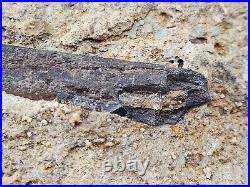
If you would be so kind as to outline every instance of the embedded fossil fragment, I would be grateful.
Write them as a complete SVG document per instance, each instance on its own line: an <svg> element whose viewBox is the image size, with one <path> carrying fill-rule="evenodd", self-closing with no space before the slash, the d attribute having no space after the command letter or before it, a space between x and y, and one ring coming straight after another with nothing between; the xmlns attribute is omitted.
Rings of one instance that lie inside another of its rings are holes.
<svg viewBox="0 0 250 187"><path fill-rule="evenodd" d="M136 107L149 108L151 108L157 110L171 110L180 108L182 106L185 99L187 95L186 92L178 90L179 91L170 91L166 94L162 93L153 93L139 92L131 93L125 92L119 95L119 99L124 105L128 105Z"/></svg>
<svg viewBox="0 0 250 187"><path fill-rule="evenodd" d="M166 66L157 64L134 62L129 62L121 60L96 57L77 54L71 54L52 51L34 49L8 45L3 45L3 82L3 89L8 93L36 100L42 99L47 100L51 100L56 98L61 102L67 102L87 108L93 109L99 111L106 111L128 117L138 121L152 125L169 124L173 124L183 117L190 108L204 104L210 100L207 85L207 81L204 76L197 72L188 69L178 68L170 68Z"/></svg>

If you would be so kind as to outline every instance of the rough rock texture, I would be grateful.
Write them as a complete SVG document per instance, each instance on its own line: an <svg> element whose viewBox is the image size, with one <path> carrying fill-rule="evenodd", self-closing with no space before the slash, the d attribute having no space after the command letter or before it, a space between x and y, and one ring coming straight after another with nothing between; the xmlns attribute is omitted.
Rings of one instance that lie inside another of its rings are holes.
<svg viewBox="0 0 250 187"><path fill-rule="evenodd" d="M4 91L10 94L36 100L48 100L59 99L57 101L84 107L83 108L109 112L130 118L140 122L152 125L175 124L180 120L189 109L207 103L210 99L207 81L205 77L199 73L189 69L179 68L171 68L167 66L157 64L136 62L123 61L115 59L95 57L84 55L66 53L62 53L54 51L40 50L4 44L2 48L3 70L2 86ZM157 109L153 107L157 104L157 100L159 106ZM151 103L151 105L146 105L143 103ZM137 97L137 103L133 100Z"/></svg>
<svg viewBox="0 0 250 187"><path fill-rule="evenodd" d="M194 109L186 115L185 119L173 126L150 127L113 114L83 110L74 106L59 104L57 102L33 101L3 93L3 125L2 129L3 143L3 183L146 183L195 184L208 183L238 184L247 183L247 52L247 32L247 3L241 3L96 3L5 3L3 7L3 43L45 49L63 51L74 53L84 53L107 57L136 61L151 62L189 68L201 72L207 77L212 100L208 105ZM125 161L133 157L142 160L149 159L149 166L144 176L140 176L137 172L110 172L104 173L101 167L103 160L112 160L116 156L120 156Z"/></svg>

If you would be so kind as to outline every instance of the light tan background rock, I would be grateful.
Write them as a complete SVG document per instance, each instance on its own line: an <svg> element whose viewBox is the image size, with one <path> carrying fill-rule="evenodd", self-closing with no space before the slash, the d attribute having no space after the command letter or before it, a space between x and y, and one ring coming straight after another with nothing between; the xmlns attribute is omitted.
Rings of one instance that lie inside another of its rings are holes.
<svg viewBox="0 0 250 187"><path fill-rule="evenodd" d="M212 101L208 104L192 110L177 125L154 127L132 121L112 114L90 111L67 105L43 101L33 101L3 93L3 127L2 131L3 141L3 183L143 183L198 184L235 184L247 183L247 68L248 39L247 22L247 3L67 3L3 3L3 43L45 49L63 51L73 53L82 53L129 60L166 64L178 67L178 59L183 59L185 68L190 68L203 73L208 79ZM120 156L125 161L132 157L143 160L150 159L149 168L144 176L139 176L137 172L104 173L100 167L103 160L112 160L116 156ZM74 125L76 118L76 113L81 115L80 124Z"/></svg>

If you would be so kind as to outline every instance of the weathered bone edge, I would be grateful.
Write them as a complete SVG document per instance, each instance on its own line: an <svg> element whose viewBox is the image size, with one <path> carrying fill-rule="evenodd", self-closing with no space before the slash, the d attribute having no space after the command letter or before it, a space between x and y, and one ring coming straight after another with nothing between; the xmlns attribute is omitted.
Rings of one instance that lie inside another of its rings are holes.
<svg viewBox="0 0 250 187"><path fill-rule="evenodd" d="M2 82L3 90L8 93L36 100L42 99L47 100L57 99L62 102L67 102L87 108L99 111L106 111L128 117L137 121L152 125L170 124L174 124L183 117L188 110L193 107L202 105L210 100L206 79L202 74L188 69L180 68L170 68L166 66L158 64L134 62L129 62L121 60L104 58L75 54L71 54L52 51L34 49L8 45L3 45L2 53L3 57L2 72L3 73ZM167 110L157 110L150 108L137 107L126 105L120 100L120 95L124 93L153 93L166 94L172 91L177 91L182 90L187 93L183 103L180 108Z"/></svg>

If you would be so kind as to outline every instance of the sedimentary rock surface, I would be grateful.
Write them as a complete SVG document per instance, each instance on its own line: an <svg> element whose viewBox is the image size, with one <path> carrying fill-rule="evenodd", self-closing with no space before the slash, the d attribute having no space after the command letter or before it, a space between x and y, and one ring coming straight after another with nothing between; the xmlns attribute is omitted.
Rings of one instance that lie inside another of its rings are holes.
<svg viewBox="0 0 250 187"><path fill-rule="evenodd" d="M3 93L2 144L3 156L2 175L3 183L20 183L24 184L59 183L67 184L100 183L107 184L128 183L153 184L157 183L178 184L246 184L248 180L247 153L247 107L248 33L247 29L248 17L248 5L244 3L3 3L2 31L3 35L2 42L5 44L44 50L91 55L137 62L157 63L169 67L191 69L202 74L206 77L211 98L210 102L199 107L192 108L185 116L174 125L151 126L108 112L98 112L67 104L63 104L56 101L34 100ZM126 163L131 160L150 161L144 176L137 173L126 170L122 172L104 172L101 165L105 161L113 161L117 158ZM159 100L152 94L142 97L136 93L124 93L121 97L124 103L157 109L161 108ZM178 107L178 100L165 101L172 108ZM175 92L168 94L172 97L182 93Z"/></svg>

